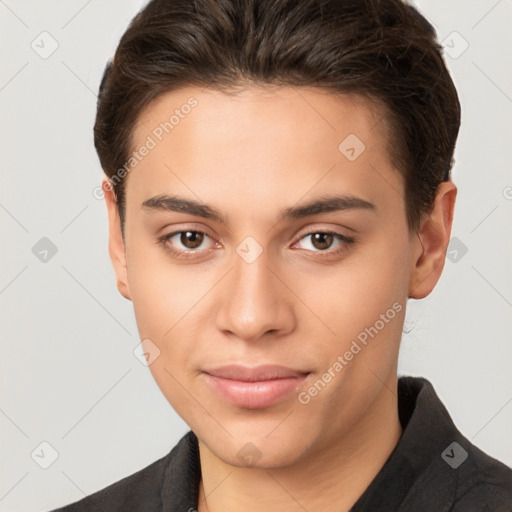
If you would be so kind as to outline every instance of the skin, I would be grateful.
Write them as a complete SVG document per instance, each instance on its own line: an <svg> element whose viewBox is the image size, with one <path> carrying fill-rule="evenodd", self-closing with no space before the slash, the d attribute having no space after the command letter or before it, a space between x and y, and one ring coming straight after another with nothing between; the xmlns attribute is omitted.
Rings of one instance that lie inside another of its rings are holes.
<svg viewBox="0 0 512 512"><path fill-rule="evenodd" d="M121 295L132 301L141 339L149 338L161 352L149 368L167 400L199 438L202 478L198 511L257 511L349 510L368 486L395 447L402 432L397 409L397 359L408 298L421 299L431 293L442 272L451 230L457 187L451 182L441 183L432 212L424 217L417 233L409 233L406 223L403 180L390 161L384 119L372 103L358 96L333 96L317 89L283 87L262 89L251 85L236 95L198 88L186 88L164 94L142 112L133 134L133 148L139 147L156 126L194 95L199 104L127 175L125 235L123 241L115 197L103 181L109 220L109 249ZM207 384L200 369L232 363L247 365L277 364L312 372L298 390L271 407L249 410L224 401ZM319 379L365 328L373 324L396 302L403 307L308 404L299 403L298 396ZM352 194L375 204L375 211L363 209L318 213L310 217L276 222L280 211L333 193ZM145 200L164 193L201 201L221 211L227 224L181 212L148 211L140 206ZM202 230L208 234L197 250L177 235L167 243L195 255L187 259L174 256L157 242L159 237L178 231ZM356 134L367 148L352 162L337 147L349 134ZM256 260L248 264L235 250L248 235L255 239L263 251ZM257 448L260 458L249 467L236 454L248 441ZM312 235L330 230L355 239L349 246L334 237L321 246Z"/></svg>

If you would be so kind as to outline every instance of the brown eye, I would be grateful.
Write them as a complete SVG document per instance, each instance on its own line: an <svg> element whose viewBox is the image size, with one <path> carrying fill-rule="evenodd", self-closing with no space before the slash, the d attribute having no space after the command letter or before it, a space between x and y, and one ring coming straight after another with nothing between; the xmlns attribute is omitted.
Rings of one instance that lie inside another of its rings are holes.
<svg viewBox="0 0 512 512"><path fill-rule="evenodd" d="M316 232L311 232L303 236L299 241L302 249L305 249L312 253L315 257L327 257L336 255L342 253L348 249L350 245L354 243L356 239L335 232L327 231L318 231Z"/></svg>
<svg viewBox="0 0 512 512"><path fill-rule="evenodd" d="M160 244L175 257L180 258L199 258L204 256L210 252L216 245L215 241L208 235L202 231L194 230L181 230L165 235L156 241Z"/></svg>
<svg viewBox="0 0 512 512"><path fill-rule="evenodd" d="M329 248L332 244L334 240L333 234L329 233L325 233L319 232L321 233L314 233L310 235L311 237L312 245L316 248L320 250L324 250Z"/></svg>
<svg viewBox="0 0 512 512"><path fill-rule="evenodd" d="M189 249L195 249L199 247L203 241L204 237L204 233L196 231L181 231L180 242L185 247Z"/></svg>

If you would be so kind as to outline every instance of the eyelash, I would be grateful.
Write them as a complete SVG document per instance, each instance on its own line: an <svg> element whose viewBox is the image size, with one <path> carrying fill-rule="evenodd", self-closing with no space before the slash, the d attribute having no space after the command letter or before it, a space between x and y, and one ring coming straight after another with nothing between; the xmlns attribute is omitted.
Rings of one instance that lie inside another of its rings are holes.
<svg viewBox="0 0 512 512"><path fill-rule="evenodd" d="M335 256L347 250L355 241L354 237L349 237L333 231L328 230L320 231L314 231L304 234L298 241L315 234L331 235L343 243L339 248L333 250L317 251L312 251L315 255L314 257L322 258ZM208 249L198 249L190 251L183 251L175 248L168 244L168 242L173 236L187 232L190 232L204 235L210 238L213 238L203 231L197 230L184 230L173 232L162 237L157 240L158 244L162 245L166 251L170 252L174 256L178 258L188 258L195 257L198 252L206 251Z"/></svg>

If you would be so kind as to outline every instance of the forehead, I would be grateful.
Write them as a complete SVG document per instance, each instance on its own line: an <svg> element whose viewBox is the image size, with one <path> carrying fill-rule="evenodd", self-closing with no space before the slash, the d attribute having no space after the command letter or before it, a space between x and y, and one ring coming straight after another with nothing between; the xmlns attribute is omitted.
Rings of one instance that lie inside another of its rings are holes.
<svg viewBox="0 0 512 512"><path fill-rule="evenodd" d="M132 144L139 142L148 134L156 130L158 139L160 123L168 123L166 131L163 127L163 137L171 131L175 134L193 128L197 134L202 127L206 128L201 135L204 139L208 134L213 138L221 138L223 134L233 135L233 130L244 127L251 135L256 135L256 130L264 128L265 133L284 135L288 133L298 138L315 140L315 133L334 132L339 131L338 136L342 135L344 130L351 130L362 139L386 137L382 130L386 122L380 123L385 116L382 104L375 99L354 94L341 94L317 88L266 85L264 86L252 86L222 91L214 89L187 87L161 94L140 112L133 131ZM189 115L193 118L193 122L183 122ZM214 131L208 131L212 126L216 126ZM303 121L297 124L299 118Z"/></svg>
<svg viewBox="0 0 512 512"><path fill-rule="evenodd" d="M136 152L145 145L151 147L128 174L127 196L134 196L138 201L179 188L187 194L195 191L200 198L221 189L253 200L256 207L264 199L294 203L309 190L324 193L334 186L362 195L386 198L386 190L380 190L384 181L396 191L401 187L397 172L392 168L388 152L387 125L381 106L376 102L357 95L340 95L313 88L281 86L277 87L249 87L229 92L189 87L162 94L141 112L132 135L132 150Z"/></svg>

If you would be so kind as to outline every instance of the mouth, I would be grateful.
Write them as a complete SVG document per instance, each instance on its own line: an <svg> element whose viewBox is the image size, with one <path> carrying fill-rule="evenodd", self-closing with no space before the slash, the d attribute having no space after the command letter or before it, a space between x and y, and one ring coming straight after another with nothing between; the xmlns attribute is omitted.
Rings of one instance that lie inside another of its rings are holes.
<svg viewBox="0 0 512 512"><path fill-rule="evenodd" d="M310 372L298 371L283 366L267 365L250 368L238 365L230 365L222 367L203 371L206 381L212 390L225 401L242 408L255 409L268 407L285 399L298 387L302 384Z"/></svg>

